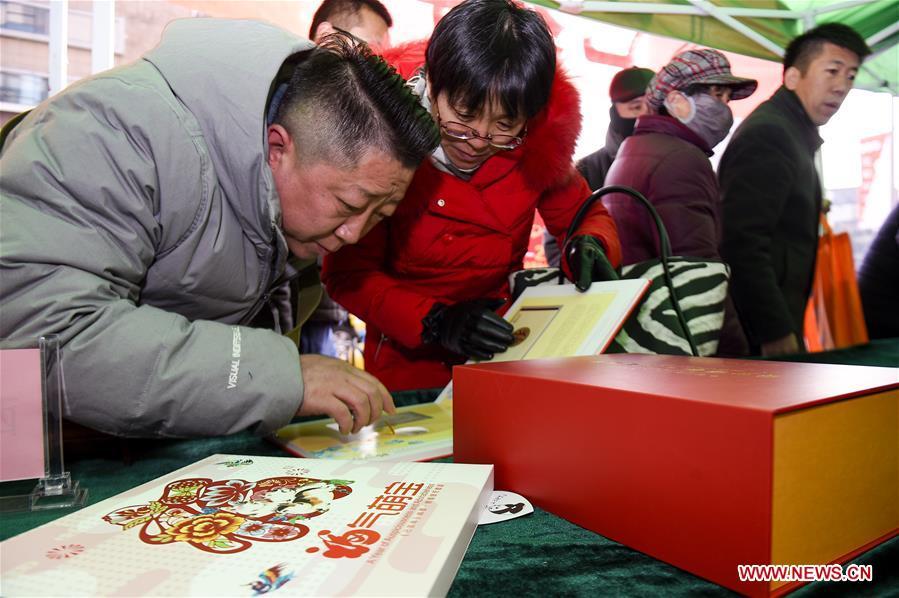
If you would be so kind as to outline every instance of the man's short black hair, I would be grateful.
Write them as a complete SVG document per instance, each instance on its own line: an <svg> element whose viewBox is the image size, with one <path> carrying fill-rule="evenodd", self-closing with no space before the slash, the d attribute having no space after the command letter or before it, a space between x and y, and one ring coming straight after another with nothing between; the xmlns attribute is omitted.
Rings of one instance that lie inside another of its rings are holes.
<svg viewBox="0 0 899 598"><path fill-rule="evenodd" d="M445 90L451 105L463 105L468 111L477 112L489 101L497 100L510 118L516 118L523 112L526 118L532 118L547 104L556 70L556 48L547 25L537 12L522 7L510 0L466 0L449 11L438 23L429 41L426 53L426 68L430 84L430 91L434 99Z"/></svg>
<svg viewBox="0 0 899 598"><path fill-rule="evenodd" d="M357 43L347 34L337 33L328 36L295 68L274 122L283 125L297 145L299 154L306 159L326 160L346 166L354 166L368 149L376 148L386 152L407 167L416 168L424 158L436 148L440 140L439 128L400 75L381 58L373 54L367 45Z"/></svg>
<svg viewBox="0 0 899 598"><path fill-rule="evenodd" d="M812 29L793 39L787 47L783 60L784 72L793 65L804 75L809 65L822 50L825 43L830 43L848 50L856 54L860 63L872 52L865 41L855 30L848 26L840 23L826 23Z"/></svg>
<svg viewBox="0 0 899 598"><path fill-rule="evenodd" d="M343 20L351 20L357 18L358 13L364 8L368 8L378 15L386 24L389 29L393 24L392 18L386 7L378 0L323 0L314 14L309 32L309 39L314 40L318 28L322 22L327 21L344 29L350 28Z"/></svg>

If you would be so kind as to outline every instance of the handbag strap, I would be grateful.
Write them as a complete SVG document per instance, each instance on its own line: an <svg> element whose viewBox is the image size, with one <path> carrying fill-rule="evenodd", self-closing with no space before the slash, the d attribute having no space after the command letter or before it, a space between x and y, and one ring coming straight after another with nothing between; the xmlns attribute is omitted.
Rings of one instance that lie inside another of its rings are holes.
<svg viewBox="0 0 899 598"><path fill-rule="evenodd" d="M699 356L698 350L680 305L673 281L673 277L670 269L669 260L671 256L671 249L669 237L660 216L649 200L638 191L630 187L619 185L610 185L594 191L579 208L569 227L565 237L566 244L579 227L586 213L595 202L605 195L612 193L622 193L633 197L647 209L655 225L659 239L660 247L660 260L663 271L665 284L669 291L677 319L683 330L693 355ZM564 273L560 267L559 274L559 284L564 284Z"/></svg>

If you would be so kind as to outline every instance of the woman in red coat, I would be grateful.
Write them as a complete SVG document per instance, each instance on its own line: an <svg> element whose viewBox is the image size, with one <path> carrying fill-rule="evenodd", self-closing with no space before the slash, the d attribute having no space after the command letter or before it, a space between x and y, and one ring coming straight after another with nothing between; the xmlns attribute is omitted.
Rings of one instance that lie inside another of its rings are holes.
<svg viewBox="0 0 899 598"><path fill-rule="evenodd" d="M323 276L330 296L366 322L365 366L391 390L440 387L451 379L451 367L470 358L489 359L512 343L512 327L493 311L509 300L508 275L522 267L536 208L552 234L561 241L578 208L591 191L571 162L581 120L578 94L566 76L556 69L556 48L541 16L508 0L470 0L455 7L438 23L422 57L422 43L398 47L384 56L404 74L440 126L443 140L431 158L422 164L394 215L374 228L362 241L325 258ZM620 261L620 248L614 222L598 201L565 247L565 272L584 272L578 288L586 289L593 280L607 279Z"/></svg>

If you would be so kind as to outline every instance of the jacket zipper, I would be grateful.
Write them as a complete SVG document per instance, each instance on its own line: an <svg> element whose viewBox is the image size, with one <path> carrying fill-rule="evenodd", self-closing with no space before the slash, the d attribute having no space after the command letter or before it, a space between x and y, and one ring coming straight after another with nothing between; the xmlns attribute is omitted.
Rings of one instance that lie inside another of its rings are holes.
<svg viewBox="0 0 899 598"><path fill-rule="evenodd" d="M247 313L245 317L240 320L240 325L251 323L255 317L262 308L269 300L272 292L282 282L277 280L273 280L275 271L272 264L266 264L266 270L265 277L267 290L263 294L255 303Z"/></svg>

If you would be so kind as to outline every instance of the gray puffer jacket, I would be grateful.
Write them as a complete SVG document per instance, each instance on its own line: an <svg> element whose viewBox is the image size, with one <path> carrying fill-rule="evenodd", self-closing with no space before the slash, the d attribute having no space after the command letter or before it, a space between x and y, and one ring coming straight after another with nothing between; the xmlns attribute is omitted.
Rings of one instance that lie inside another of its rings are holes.
<svg viewBox="0 0 899 598"><path fill-rule="evenodd" d="M184 436L228 434L252 427L262 435L289 421L302 401L303 387L296 345L276 332L245 327L283 275L288 253L279 225L280 205L268 164L264 117L272 82L287 57L310 49L313 44L275 27L252 21L190 19L171 23L158 47L136 62L77 83L36 108L12 132L0 152L0 335L8 346L26 346L39 336L57 332L62 342L68 418L101 431L127 436Z"/></svg>

